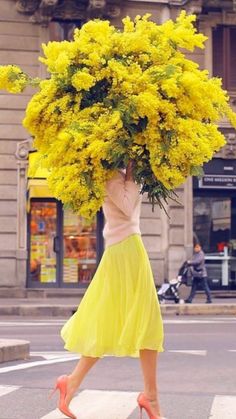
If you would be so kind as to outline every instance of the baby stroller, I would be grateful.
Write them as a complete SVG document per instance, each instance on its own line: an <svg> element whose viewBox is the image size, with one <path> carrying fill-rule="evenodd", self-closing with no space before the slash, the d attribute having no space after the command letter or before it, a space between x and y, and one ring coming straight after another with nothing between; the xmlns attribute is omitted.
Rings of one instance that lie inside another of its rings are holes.
<svg viewBox="0 0 236 419"><path fill-rule="evenodd" d="M177 278L172 279L162 285L160 289L159 289L157 293L158 297L160 303L164 303L166 301L172 301L172 300L176 303L180 303L181 301L179 295L179 287L183 284L188 285L186 286L191 286L193 274L192 276L192 268L188 264L186 260L179 269Z"/></svg>

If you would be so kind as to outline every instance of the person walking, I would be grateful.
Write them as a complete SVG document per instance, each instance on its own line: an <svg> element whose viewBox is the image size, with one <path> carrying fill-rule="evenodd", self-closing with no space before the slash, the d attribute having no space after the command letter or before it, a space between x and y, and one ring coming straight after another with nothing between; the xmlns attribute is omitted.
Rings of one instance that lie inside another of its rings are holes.
<svg viewBox="0 0 236 419"><path fill-rule="evenodd" d="M200 243L196 242L194 246L194 251L192 260L188 260L188 265L192 267L193 282L192 283L191 291L189 296L185 302L188 303L192 303L192 301L195 296L197 289L199 283L202 287L205 292L207 298L206 303L212 303L212 300L210 290L208 284L207 271L205 265L205 256L201 246Z"/></svg>
<svg viewBox="0 0 236 419"><path fill-rule="evenodd" d="M144 387L143 391L138 396L137 401L141 413L144 408L151 419L161 419L160 405L158 396L157 375L158 354L163 351L163 323L149 259L141 237L140 226L141 193L139 185L133 180L133 164L130 160L125 171L117 170L113 178L106 183L106 194L103 207L106 222L103 232L105 243L105 250L96 272L77 310L64 325L61 330L61 336L65 343L65 349L82 355L75 368L70 374L59 377L50 396L58 389L60 393L58 408L66 415L71 418L77 418L69 409L70 402L85 376L98 360L105 355L140 358Z"/></svg>

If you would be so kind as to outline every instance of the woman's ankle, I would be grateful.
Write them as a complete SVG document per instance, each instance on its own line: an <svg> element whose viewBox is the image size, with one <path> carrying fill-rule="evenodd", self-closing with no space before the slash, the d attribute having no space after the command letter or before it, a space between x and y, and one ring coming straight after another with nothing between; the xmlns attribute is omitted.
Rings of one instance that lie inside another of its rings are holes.
<svg viewBox="0 0 236 419"><path fill-rule="evenodd" d="M157 391L153 390L149 390L145 389L144 392L145 397L150 401L157 401L158 397L158 395Z"/></svg>
<svg viewBox="0 0 236 419"><path fill-rule="evenodd" d="M72 375L68 375L68 383L69 391L75 391L79 388L80 384L78 381L78 379Z"/></svg>
<svg viewBox="0 0 236 419"><path fill-rule="evenodd" d="M151 406L154 411L159 415L160 415L160 405L158 395L158 393L154 391L144 391L144 393L143 393L150 403Z"/></svg>

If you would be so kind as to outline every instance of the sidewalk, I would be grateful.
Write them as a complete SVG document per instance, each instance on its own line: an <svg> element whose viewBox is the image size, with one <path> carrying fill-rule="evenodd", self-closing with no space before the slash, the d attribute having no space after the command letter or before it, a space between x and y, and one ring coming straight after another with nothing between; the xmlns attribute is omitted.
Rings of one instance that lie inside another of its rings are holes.
<svg viewBox="0 0 236 419"><path fill-rule="evenodd" d="M62 317L69 317L77 308L82 298L82 295L73 296L62 295L58 297L36 298L32 297L24 298L0 298L0 316L10 316L39 317L43 316ZM175 304L172 302L161 304L161 308L162 314L179 315L236 315L236 297L235 293L232 293L232 298L228 292L219 295L213 294L213 304L205 304L205 296L199 293L192 304ZM224 294L226 298L222 298Z"/></svg>

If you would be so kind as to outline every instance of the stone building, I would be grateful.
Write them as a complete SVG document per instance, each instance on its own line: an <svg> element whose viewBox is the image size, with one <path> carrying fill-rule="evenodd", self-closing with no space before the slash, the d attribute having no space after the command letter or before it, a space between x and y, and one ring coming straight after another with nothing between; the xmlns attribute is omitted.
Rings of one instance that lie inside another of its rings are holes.
<svg viewBox="0 0 236 419"><path fill-rule="evenodd" d="M0 99L0 286L23 289L27 287L63 287L83 285L90 280L102 251L101 231L102 227L102 217L99 213L97 220L90 229L84 226L83 222L68 212L64 213L61 206L47 192L42 179L31 180L30 188L31 204L31 213L26 212L27 171L31 141L28 134L21 125L25 107L33 91L28 88L23 94L14 96L1 92ZM108 18L114 25L119 26L122 18L127 15L134 17L138 14L151 13L153 19L159 23L177 16L181 9L186 9L188 13L197 13L197 28L208 36L205 50L197 50L189 56L198 62L201 68L207 68L211 75L217 75L223 78L225 88L229 91L233 107L236 99L236 78L233 70L236 64L236 0L106 0L0 0L0 64L17 64L32 76L45 76L44 69L38 61L41 43L69 38L74 28L95 17ZM144 196L142 207L141 227L144 241L150 257L157 283L176 275L181 263L192 254L193 234L202 240L210 262L213 255L212 275L218 277L218 286L228 286L228 279L232 279L230 286L235 283L234 252L235 254L236 227L234 219L236 214L236 192L235 185L236 163L235 131L223 120L220 125L227 139L227 144L206 168L206 176L201 180L189 178L185 184L177 190L181 204L171 202L167 209L168 216L157 208L154 213ZM227 255L229 243L231 251L229 258Z"/></svg>

